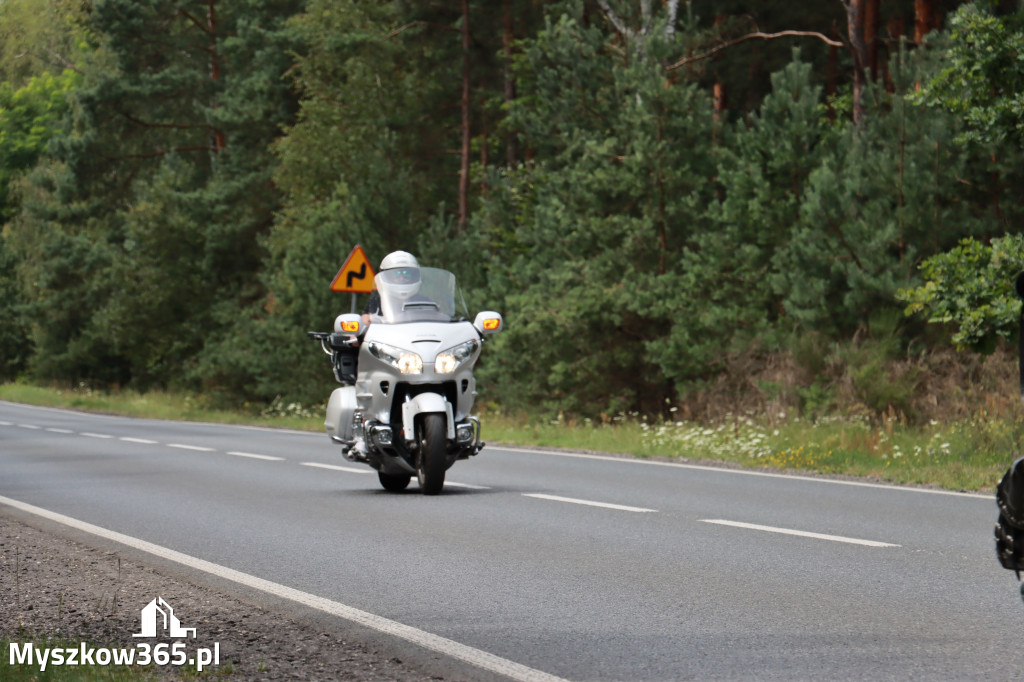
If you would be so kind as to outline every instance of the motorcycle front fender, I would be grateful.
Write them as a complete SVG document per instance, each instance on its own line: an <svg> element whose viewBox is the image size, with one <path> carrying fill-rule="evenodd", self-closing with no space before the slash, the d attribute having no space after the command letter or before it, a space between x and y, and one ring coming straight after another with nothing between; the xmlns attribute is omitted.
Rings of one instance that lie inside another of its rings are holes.
<svg viewBox="0 0 1024 682"><path fill-rule="evenodd" d="M446 415L446 428L448 441L455 439L453 411L452 406L442 395L427 392L414 396L402 404L403 428L407 441L412 441L415 437L415 417L420 414L431 413L442 413Z"/></svg>

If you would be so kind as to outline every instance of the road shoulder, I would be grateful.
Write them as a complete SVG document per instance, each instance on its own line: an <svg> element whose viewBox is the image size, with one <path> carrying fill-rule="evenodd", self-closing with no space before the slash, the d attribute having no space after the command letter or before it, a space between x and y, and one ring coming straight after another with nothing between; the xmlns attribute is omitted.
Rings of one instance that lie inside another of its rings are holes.
<svg viewBox="0 0 1024 682"><path fill-rule="evenodd" d="M194 580L137 555L75 533L62 533L56 525L24 517L0 505L0 637L15 642L28 641L29 636L57 636L74 645L81 641L103 647L134 647L141 641L131 636L140 631L140 610L158 596L174 607L183 627L196 628L196 645L206 647L219 643L221 670L210 670L219 677L230 670L227 680L392 680L399 682L441 679L411 662L396 657L403 652L378 647L336 623L309 621L296 614L287 614L269 604L256 604L251 595L237 595ZM161 678L176 679L182 671L170 665L159 670Z"/></svg>

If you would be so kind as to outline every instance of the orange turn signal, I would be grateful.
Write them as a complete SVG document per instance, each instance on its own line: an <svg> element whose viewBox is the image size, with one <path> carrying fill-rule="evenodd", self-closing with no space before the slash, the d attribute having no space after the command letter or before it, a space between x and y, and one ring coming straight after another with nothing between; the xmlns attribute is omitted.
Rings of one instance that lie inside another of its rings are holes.
<svg viewBox="0 0 1024 682"><path fill-rule="evenodd" d="M501 322L500 318L488 318L483 321L483 329L490 331L495 330L499 328Z"/></svg>
<svg viewBox="0 0 1024 682"><path fill-rule="evenodd" d="M341 328L343 332L352 333L358 333L360 324L358 321L342 321L341 324Z"/></svg>

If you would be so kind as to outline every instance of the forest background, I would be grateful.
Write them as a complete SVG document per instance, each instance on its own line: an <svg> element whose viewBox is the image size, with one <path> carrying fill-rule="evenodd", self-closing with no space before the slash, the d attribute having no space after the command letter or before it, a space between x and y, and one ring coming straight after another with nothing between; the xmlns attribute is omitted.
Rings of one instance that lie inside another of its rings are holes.
<svg viewBox="0 0 1024 682"><path fill-rule="evenodd" d="M394 248L413 251L423 263L455 271L471 309L503 311L507 329L487 344L478 377L484 409L561 420L718 421L739 413L775 419L837 415L911 424L1017 417L1015 274L1024 268L1024 1L962 3L951 0L824 0L820 2L691 0L0 0L0 379L91 388L183 391L213 406L321 405L334 385L326 359L304 332L328 327L352 300L328 287L353 245L362 245L374 263Z"/></svg>

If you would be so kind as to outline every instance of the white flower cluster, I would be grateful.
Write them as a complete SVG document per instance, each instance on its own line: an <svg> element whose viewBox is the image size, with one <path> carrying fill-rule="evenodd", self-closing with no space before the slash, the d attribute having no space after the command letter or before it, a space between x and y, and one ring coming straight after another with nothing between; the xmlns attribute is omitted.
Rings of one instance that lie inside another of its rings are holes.
<svg viewBox="0 0 1024 682"><path fill-rule="evenodd" d="M265 418L286 418L290 417L303 418L313 418L315 414L313 410L297 402L293 402L285 403L278 395L268 406L261 411L261 416Z"/></svg>
<svg viewBox="0 0 1024 682"><path fill-rule="evenodd" d="M735 459L738 454L751 458L760 458L773 454L769 443L772 433L747 418L738 418L733 421L723 422L709 427L685 421L675 421L652 425L641 423L642 440L648 447L669 448L679 450L676 454L699 458L703 457Z"/></svg>

